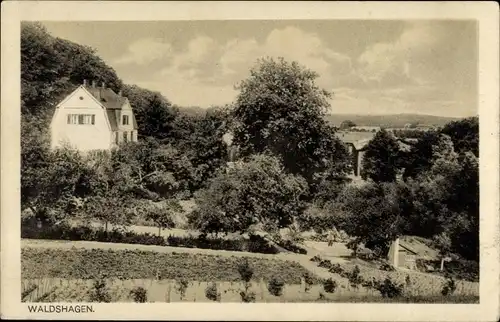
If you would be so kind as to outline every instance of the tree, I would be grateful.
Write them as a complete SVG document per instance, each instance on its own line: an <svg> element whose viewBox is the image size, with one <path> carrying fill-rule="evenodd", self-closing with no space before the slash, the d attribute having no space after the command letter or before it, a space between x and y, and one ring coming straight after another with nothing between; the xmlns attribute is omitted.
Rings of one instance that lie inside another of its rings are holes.
<svg viewBox="0 0 500 322"><path fill-rule="evenodd" d="M51 36L42 24L35 22L23 22L21 26L21 105L23 114L36 114L37 116L50 117L56 104L83 82L84 79L106 82L107 86L117 91L121 88L122 83L112 68L105 64L103 60L96 55L94 49L65 40Z"/></svg>
<svg viewBox="0 0 500 322"><path fill-rule="evenodd" d="M385 130L382 130L378 132L368 144L362 162L362 166L361 175L363 179L370 179L376 182L391 182L395 181L398 170L398 166L399 146L394 136Z"/></svg>
<svg viewBox="0 0 500 322"><path fill-rule="evenodd" d="M183 209L176 199L171 199L164 202L159 206L157 205L150 205L146 207L142 210L145 214L145 218L153 221L158 227L158 236L161 236L161 229L163 229L175 227L175 223L173 219L173 214L182 212Z"/></svg>
<svg viewBox="0 0 500 322"><path fill-rule="evenodd" d="M346 130L356 126L356 125L353 121L349 120L347 120L343 121L340 125L340 130Z"/></svg>
<svg viewBox="0 0 500 322"><path fill-rule="evenodd" d="M178 110L173 107L169 100L164 97L159 93L148 90L135 85L126 85L123 89L123 95L127 97L134 109L136 120L138 124L138 133L143 137L151 137L156 138L162 141L168 140L175 137L174 128L173 124L179 114Z"/></svg>
<svg viewBox="0 0 500 322"><path fill-rule="evenodd" d="M339 198L342 212L337 217L338 227L343 230L350 236L355 237L354 244L356 249L358 244L363 243L366 247L374 249L381 256L386 256L390 242L408 231L408 222L406 218L408 214L413 212L413 208L411 192L403 183L393 183L369 183L363 186L358 187L354 186L349 186Z"/></svg>
<svg viewBox="0 0 500 322"><path fill-rule="evenodd" d="M65 90L67 79L64 78L64 62L61 57L53 47L54 43L53 39L46 30L40 23L28 22L21 23L21 110L23 114L29 113L43 114L51 104L55 103L54 98L58 97Z"/></svg>
<svg viewBox="0 0 500 322"><path fill-rule="evenodd" d="M266 155L255 155L247 162L243 163L237 167L226 172L222 172L211 180L207 188L200 190L195 196L197 207L189 216L189 222L195 228L205 233L215 233L248 232L252 226L260 225L266 230L270 231L289 226L295 218L300 217L305 207L304 199L308 192L306 183L303 178L285 172L279 160L274 157Z"/></svg>
<svg viewBox="0 0 500 322"><path fill-rule="evenodd" d="M453 144L457 153L464 153L467 151L471 151L477 158L479 155L479 119L476 115L476 117L465 118L457 121L453 121L447 124L441 129L441 133L445 134L451 137Z"/></svg>
<svg viewBox="0 0 500 322"><path fill-rule="evenodd" d="M315 83L318 74L301 66L297 62L288 63L281 58L277 60L266 58L258 61L257 65L251 69L249 78L241 82L238 88L240 90L232 111L232 118L235 122L234 129L234 144L240 146L242 158L257 153L268 153L277 157L283 164L286 171L304 177L311 186L313 193L315 184L326 176L333 177L342 177L346 175L349 165L349 157L345 147L335 135L335 129L326 122L325 116L329 106L328 99L332 96L328 92L319 88Z"/></svg>

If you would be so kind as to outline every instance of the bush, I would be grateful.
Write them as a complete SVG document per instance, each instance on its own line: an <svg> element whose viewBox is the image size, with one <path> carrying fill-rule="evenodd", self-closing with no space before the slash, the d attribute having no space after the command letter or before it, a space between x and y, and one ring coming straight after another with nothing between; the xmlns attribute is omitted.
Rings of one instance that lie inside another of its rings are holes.
<svg viewBox="0 0 500 322"><path fill-rule="evenodd" d="M455 280L451 277L448 277L446 281L444 283L441 293L444 296L448 296L453 294L457 288Z"/></svg>
<svg viewBox="0 0 500 322"><path fill-rule="evenodd" d="M357 287L364 282L363 278L360 275L360 270L358 265L357 264L349 275L348 278L351 285L352 286L357 288Z"/></svg>
<svg viewBox="0 0 500 322"><path fill-rule="evenodd" d="M252 278L253 274L254 274L253 269L250 265L248 259L244 259L244 261L239 264L238 267L238 271L240 275L242 281L246 283L249 283Z"/></svg>
<svg viewBox="0 0 500 322"><path fill-rule="evenodd" d="M270 293L271 294L275 296L281 296L283 290L284 284L283 280L277 277L273 276L273 277L269 282L267 287Z"/></svg>
<svg viewBox="0 0 500 322"><path fill-rule="evenodd" d="M84 226L71 227L66 224L59 224L46 228L40 229L36 229L26 226L22 226L22 238L34 239L68 240L77 241L93 241L115 243L121 243L166 246L207 249L237 251L247 251L256 253L275 254L279 253L279 250L262 237L257 235L251 235L249 239L229 240L222 238L208 238L203 235L198 237L192 236L168 236L166 239L160 236L147 233L140 234L116 228L106 232L103 228L96 229Z"/></svg>
<svg viewBox="0 0 500 322"><path fill-rule="evenodd" d="M111 296L107 287L106 283L104 279L97 279L93 281L93 286L89 291L89 300L90 302L109 303L111 302Z"/></svg>
<svg viewBox="0 0 500 322"><path fill-rule="evenodd" d="M245 291L241 291L240 294L241 300L246 303L255 302L255 293L247 290Z"/></svg>
<svg viewBox="0 0 500 322"><path fill-rule="evenodd" d="M324 280L323 285L323 289L324 287L325 292L330 293L334 293L337 287L338 286L336 281L331 278Z"/></svg>
<svg viewBox="0 0 500 322"><path fill-rule="evenodd" d="M185 298L184 297L189 284L189 282L185 279L181 279L175 282L177 282L177 290L179 291L181 299Z"/></svg>
<svg viewBox="0 0 500 322"><path fill-rule="evenodd" d="M142 287L136 287L130 291L130 296L133 298L134 302L141 303L146 303L147 301L147 290Z"/></svg>
<svg viewBox="0 0 500 322"><path fill-rule="evenodd" d="M341 275L342 276L344 272L344 271L340 264L336 263L338 264L334 264L329 268L329 272Z"/></svg>
<svg viewBox="0 0 500 322"><path fill-rule="evenodd" d="M288 240L284 240L277 243L280 246L286 249L295 253L307 255L307 251L306 249L295 244L292 241Z"/></svg>
<svg viewBox="0 0 500 322"><path fill-rule="evenodd" d="M310 273L309 272L305 272L303 275L305 286L305 291L308 292L313 284L314 284L314 280Z"/></svg>
<svg viewBox="0 0 500 322"><path fill-rule="evenodd" d="M395 268L391 265L386 263L386 264L381 265L379 269L385 271L395 271Z"/></svg>
<svg viewBox="0 0 500 322"><path fill-rule="evenodd" d="M387 298L393 298L402 296L403 290L403 284L397 284L392 281L388 276L382 283L376 283L375 288L381 293L382 297Z"/></svg>
<svg viewBox="0 0 500 322"><path fill-rule="evenodd" d="M320 263L322 261L321 257L318 255L316 255L309 260L313 262Z"/></svg>
<svg viewBox="0 0 500 322"><path fill-rule="evenodd" d="M330 269L332 266L333 265L330 260L321 260L318 265L320 267Z"/></svg>
<svg viewBox="0 0 500 322"><path fill-rule="evenodd" d="M216 284L212 282L212 283L209 284L205 290L205 294L206 298L212 301L220 301L221 296L220 292L219 292Z"/></svg>

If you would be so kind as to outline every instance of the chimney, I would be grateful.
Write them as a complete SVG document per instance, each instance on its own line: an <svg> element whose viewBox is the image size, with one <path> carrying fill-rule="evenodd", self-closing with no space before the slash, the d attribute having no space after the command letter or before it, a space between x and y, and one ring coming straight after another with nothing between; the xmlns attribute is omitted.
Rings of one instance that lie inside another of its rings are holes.
<svg viewBox="0 0 500 322"><path fill-rule="evenodd" d="M123 91L121 90L119 90L118 94L119 96L123 96Z"/></svg>
<svg viewBox="0 0 500 322"><path fill-rule="evenodd" d="M96 82L94 79L92 82L92 87L95 88L96 86Z"/></svg>
<svg viewBox="0 0 500 322"><path fill-rule="evenodd" d="M87 81L85 78L83 81L83 86L87 87L85 86L87 86Z"/></svg>
<svg viewBox="0 0 500 322"><path fill-rule="evenodd" d="M105 88L105 82L102 82L102 88Z"/></svg>

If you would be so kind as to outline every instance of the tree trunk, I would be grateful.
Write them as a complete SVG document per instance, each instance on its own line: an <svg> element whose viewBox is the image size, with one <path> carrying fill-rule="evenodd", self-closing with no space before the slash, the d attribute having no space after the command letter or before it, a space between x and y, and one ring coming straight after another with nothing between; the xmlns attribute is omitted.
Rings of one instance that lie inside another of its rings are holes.
<svg viewBox="0 0 500 322"><path fill-rule="evenodd" d="M159 229L158 236L161 237L161 226L159 226Z"/></svg>
<svg viewBox="0 0 500 322"><path fill-rule="evenodd" d="M105 221L105 231L107 234L108 230L108 221Z"/></svg>

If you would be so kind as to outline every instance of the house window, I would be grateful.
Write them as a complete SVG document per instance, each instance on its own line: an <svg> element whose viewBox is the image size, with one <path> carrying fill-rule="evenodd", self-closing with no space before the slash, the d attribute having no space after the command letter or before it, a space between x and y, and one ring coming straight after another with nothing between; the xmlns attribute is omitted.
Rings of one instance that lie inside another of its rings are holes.
<svg viewBox="0 0 500 322"><path fill-rule="evenodd" d="M128 132L124 131L126 132L123 132L123 141L126 142L128 141Z"/></svg>
<svg viewBox="0 0 500 322"><path fill-rule="evenodd" d="M90 124L94 125L95 123L95 115L93 114L68 114L67 117L67 124L77 124L81 125Z"/></svg>
<svg viewBox="0 0 500 322"><path fill-rule="evenodd" d="M122 120L122 124L124 125L128 125L129 123L129 116L127 115L123 115Z"/></svg>

